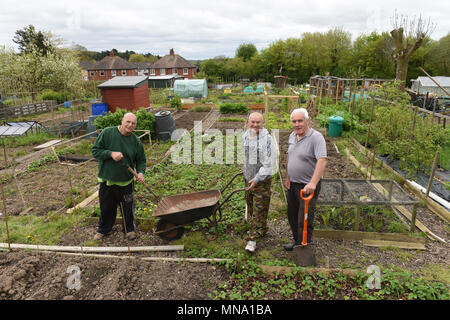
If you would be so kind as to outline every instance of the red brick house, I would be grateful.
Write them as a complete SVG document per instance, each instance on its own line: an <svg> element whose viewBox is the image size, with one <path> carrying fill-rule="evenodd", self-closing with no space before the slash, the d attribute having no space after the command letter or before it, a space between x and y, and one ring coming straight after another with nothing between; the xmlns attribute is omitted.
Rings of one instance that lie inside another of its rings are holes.
<svg viewBox="0 0 450 320"><path fill-rule="evenodd" d="M157 61L149 68L148 73L149 77L156 76L177 75L181 76L185 79L192 79L196 73L196 67L189 62L178 54L174 54L174 50L172 48L169 54L163 57Z"/></svg>
<svg viewBox="0 0 450 320"><path fill-rule="evenodd" d="M150 105L148 86L148 76L125 76L123 77L115 77L97 86L101 90L102 100L105 104L106 103L110 112L115 112L117 108L125 109L130 111L134 110L138 110L143 107L147 109Z"/></svg>
<svg viewBox="0 0 450 320"><path fill-rule="evenodd" d="M88 73L88 80L103 80L105 81L113 78L117 76L138 76L138 72L135 64L127 61L119 56L115 56L112 50L109 56L105 57L94 65L87 69Z"/></svg>

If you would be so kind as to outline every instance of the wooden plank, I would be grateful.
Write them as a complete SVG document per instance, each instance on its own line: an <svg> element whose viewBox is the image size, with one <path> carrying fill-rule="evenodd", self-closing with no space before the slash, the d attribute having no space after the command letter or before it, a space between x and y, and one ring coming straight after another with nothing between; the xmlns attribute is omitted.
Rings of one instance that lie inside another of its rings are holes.
<svg viewBox="0 0 450 320"><path fill-rule="evenodd" d="M188 262L199 263L222 262L232 262L232 259L207 258L181 258L159 257L142 257L123 255L119 256L115 255L101 254L88 254L80 253L64 252L44 251L40 252L43 253L47 253L74 256L92 257L101 258L124 259L137 259L147 261L152 261L175 262Z"/></svg>
<svg viewBox="0 0 450 320"><path fill-rule="evenodd" d="M98 197L98 195L99 191L97 189L97 191L92 194L92 195L85 199L73 208L70 208L65 212L69 214L73 212L75 209L82 208L86 207L88 204Z"/></svg>
<svg viewBox="0 0 450 320"><path fill-rule="evenodd" d="M314 237L331 239L365 240L363 239L372 240L397 241L419 243L425 244L427 240L423 237L419 236L412 236L407 234L385 233L368 232L360 231L329 230L325 230L316 229L312 232Z"/></svg>
<svg viewBox="0 0 450 320"><path fill-rule="evenodd" d="M326 268L303 268L302 271L308 274L317 274L319 273L328 275L332 273L339 273L350 276L356 276L360 270L354 269L348 269ZM273 274L279 273L280 274L292 273L294 267L277 266L259 265L262 271L266 273Z"/></svg>
<svg viewBox="0 0 450 320"><path fill-rule="evenodd" d="M362 244L366 246L379 247L392 247L405 249L418 250L426 250L425 245L421 243L402 242L396 241L378 240L366 239L362 239Z"/></svg>
<svg viewBox="0 0 450 320"><path fill-rule="evenodd" d="M92 253L109 252L113 252L117 253L124 252L137 252L160 251L179 251L184 250L184 245L176 245L154 246L118 247L94 247L72 246L56 246L42 245L20 244L13 244L12 242L11 247L13 249L26 249L33 250L50 251L73 252L88 252ZM0 248L8 248L8 243L0 243Z"/></svg>
<svg viewBox="0 0 450 320"><path fill-rule="evenodd" d="M54 145L59 143L63 140L53 140L49 141L43 144L37 146L33 148L33 149L37 151L40 150L41 150Z"/></svg>

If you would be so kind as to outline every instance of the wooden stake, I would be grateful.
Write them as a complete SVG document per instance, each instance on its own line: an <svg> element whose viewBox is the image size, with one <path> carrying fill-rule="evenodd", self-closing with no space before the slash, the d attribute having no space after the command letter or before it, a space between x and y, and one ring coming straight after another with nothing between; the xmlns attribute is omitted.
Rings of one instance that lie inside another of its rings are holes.
<svg viewBox="0 0 450 320"><path fill-rule="evenodd" d="M367 155L368 146L368 142L370 134L370 131L373 119L373 116L375 101L374 97L372 100L371 111L369 123L368 130L366 138L365 146L366 154Z"/></svg>
<svg viewBox="0 0 450 320"><path fill-rule="evenodd" d="M7 212L5 199L4 190L3 184L1 184L1 188L3 205L3 211L5 223L7 235L8 247L9 251L11 251L11 247L10 240L8 222L8 216Z"/></svg>
<svg viewBox="0 0 450 320"><path fill-rule="evenodd" d="M426 192L426 196L427 198L429 197L429 193L431 188L435 173L437 167L437 163L439 159L439 155L440 151L439 150L440 148L438 147L436 151L433 163L427 188Z"/></svg>
<svg viewBox="0 0 450 320"><path fill-rule="evenodd" d="M5 163L5 167L9 166L8 165L8 162L6 150L5 138L3 137L2 136L3 145L4 157Z"/></svg>
<svg viewBox="0 0 450 320"><path fill-rule="evenodd" d="M124 236L127 242L128 250L128 255L132 255L130 253L130 247L129 240L127 236L126 222L125 219L123 208L122 202L119 202L121 211L123 224L124 232Z"/></svg>

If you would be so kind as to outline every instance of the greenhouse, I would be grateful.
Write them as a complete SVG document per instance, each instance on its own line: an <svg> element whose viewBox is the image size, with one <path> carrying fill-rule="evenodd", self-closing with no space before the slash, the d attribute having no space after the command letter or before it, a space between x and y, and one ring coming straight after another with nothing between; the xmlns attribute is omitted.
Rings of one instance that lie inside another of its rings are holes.
<svg viewBox="0 0 450 320"><path fill-rule="evenodd" d="M204 79L196 79L194 80L175 80L174 85L174 91L179 97L184 98L191 97L200 98L204 98L208 97L208 92L207 81Z"/></svg>

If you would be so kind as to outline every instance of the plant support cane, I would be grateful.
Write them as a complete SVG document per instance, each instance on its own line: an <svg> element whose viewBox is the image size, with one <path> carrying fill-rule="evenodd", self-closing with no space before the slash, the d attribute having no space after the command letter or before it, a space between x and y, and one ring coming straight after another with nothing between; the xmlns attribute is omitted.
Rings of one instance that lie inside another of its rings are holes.
<svg viewBox="0 0 450 320"><path fill-rule="evenodd" d="M301 245L295 246L293 252L294 250L294 256L296 265L304 267L309 266L315 266L316 264L314 253L311 248L307 243L307 231L308 209L309 203L314 195L314 191L307 197L303 197L303 190L300 190L300 196L304 201L304 219ZM300 219L300 214L299 217Z"/></svg>

